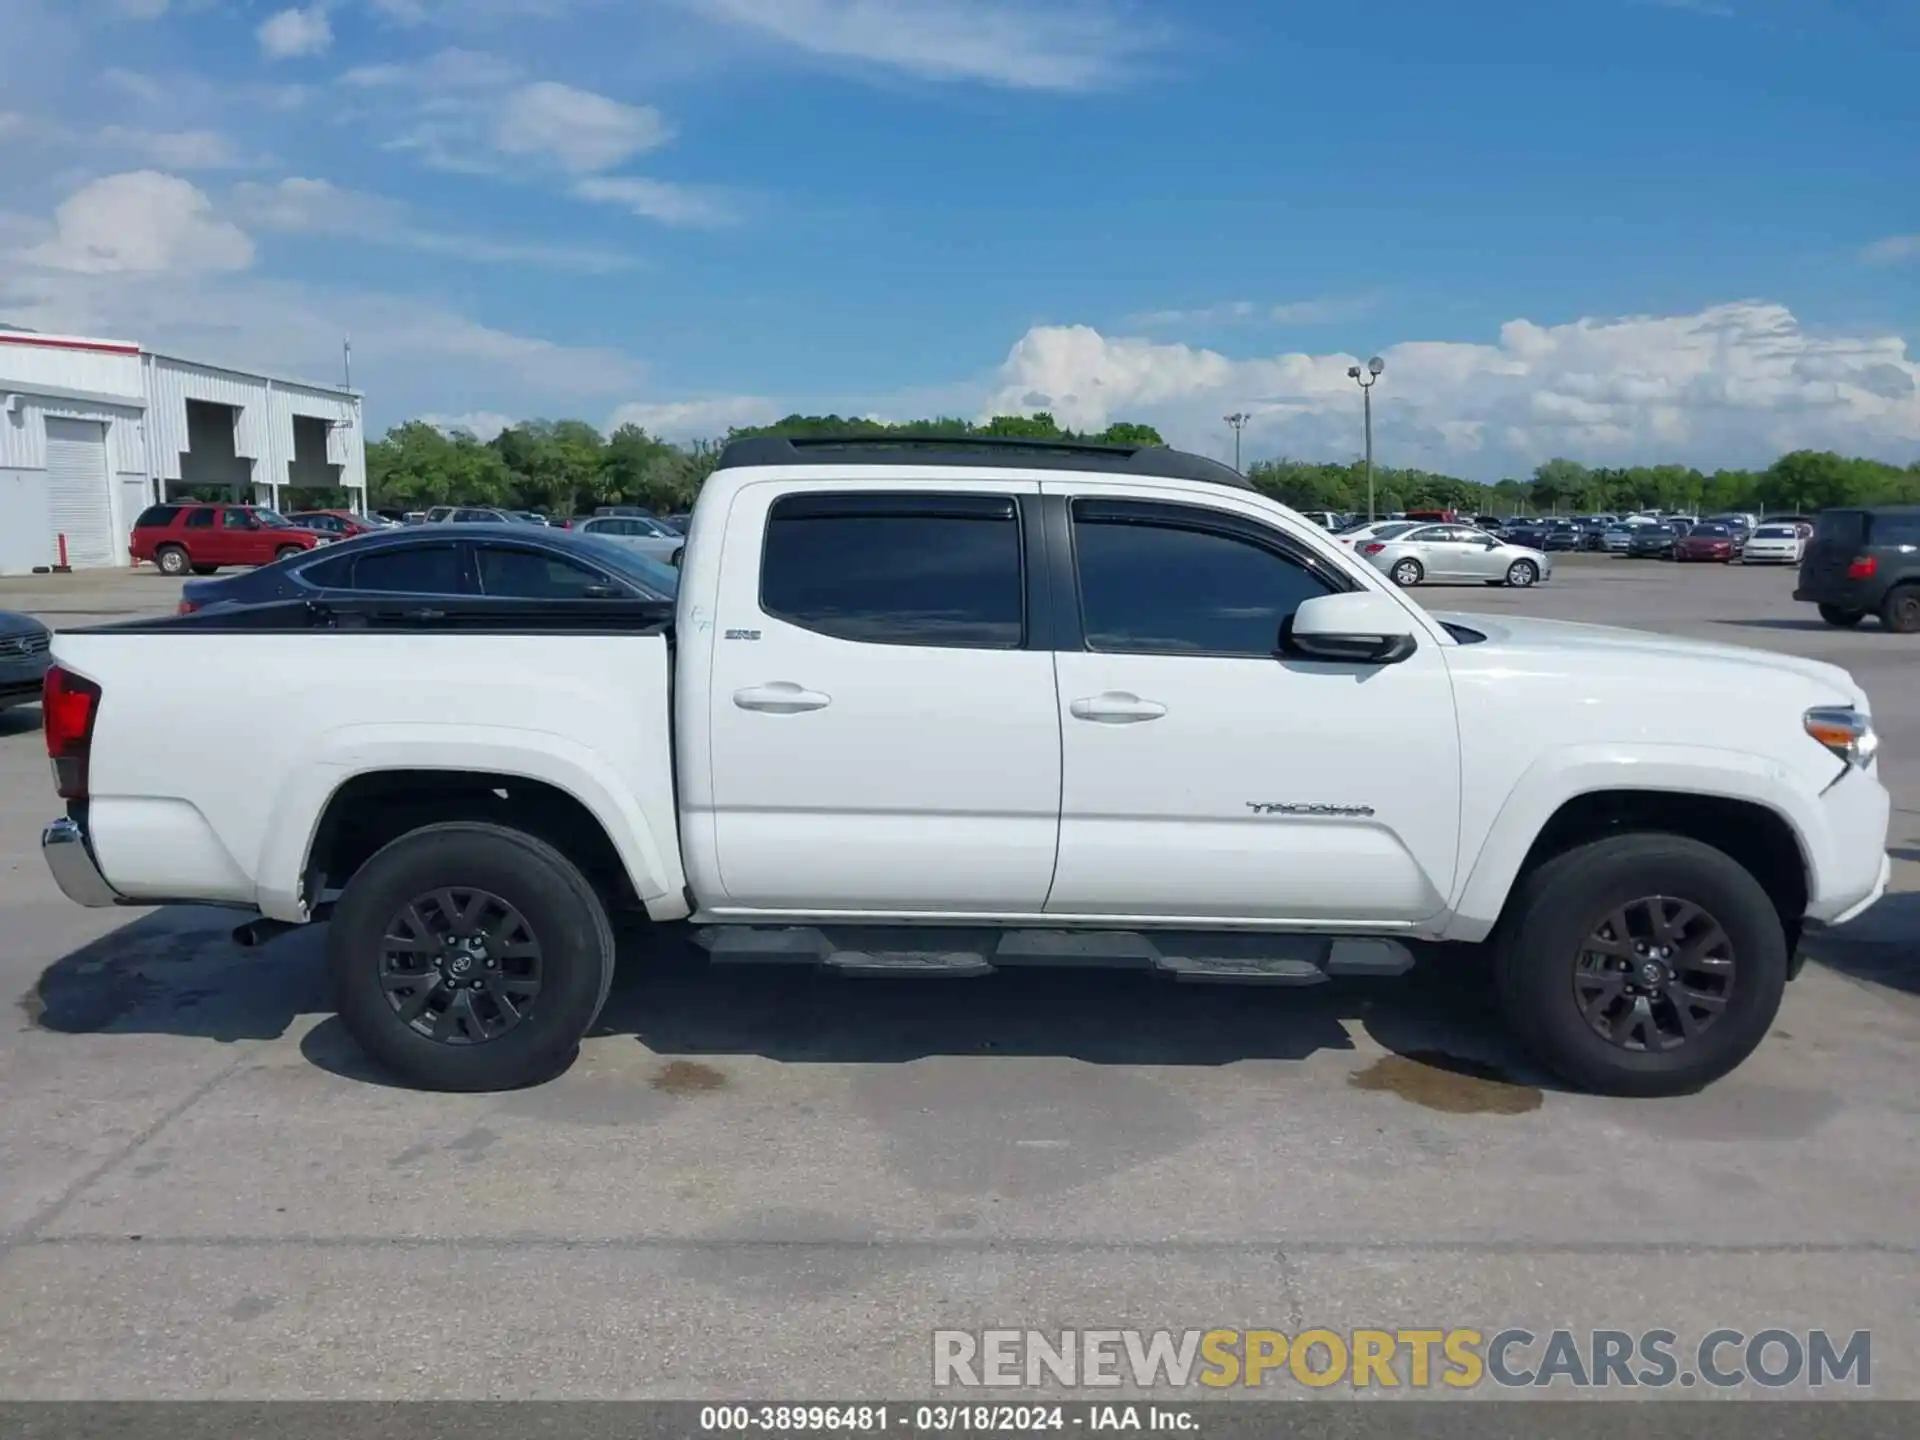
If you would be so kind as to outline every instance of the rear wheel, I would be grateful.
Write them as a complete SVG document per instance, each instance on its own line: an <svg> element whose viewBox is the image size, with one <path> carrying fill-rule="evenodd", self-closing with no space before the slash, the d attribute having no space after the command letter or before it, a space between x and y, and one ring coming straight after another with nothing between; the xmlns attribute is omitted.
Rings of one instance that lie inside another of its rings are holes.
<svg viewBox="0 0 1920 1440"><path fill-rule="evenodd" d="M1522 559L1513 562L1506 573L1505 582L1508 586L1523 588L1531 587L1539 577L1538 567L1531 561Z"/></svg>
<svg viewBox="0 0 1920 1440"><path fill-rule="evenodd" d="M1858 625L1864 617L1864 612L1846 609L1835 605L1823 603L1818 605L1818 612L1822 620L1829 625L1841 628L1850 628Z"/></svg>
<svg viewBox="0 0 1920 1440"><path fill-rule="evenodd" d="M568 1068L606 999L614 968L614 938L603 903L576 865L549 844L521 832L493 825L463 822L433 825L411 832L381 849L353 876L333 913L327 949L341 1019L367 1054L420 1089L464 1092L505 1090L546 1081Z"/></svg>
<svg viewBox="0 0 1920 1440"><path fill-rule="evenodd" d="M1634 833L1595 841L1555 857L1520 881L1495 941L1496 984L1503 1007L1517 1035L1547 1068L1581 1089L1604 1094L1648 1097L1690 1093L1732 1071L1756 1049L1776 1016L1788 977L1788 947L1781 918L1756 878L1726 854L1690 838L1658 833Z"/></svg>
<svg viewBox="0 0 1920 1440"><path fill-rule="evenodd" d="M1391 567L1390 577L1398 586L1407 587L1419 584L1424 576L1424 570L1418 561L1409 558L1398 561Z"/></svg>
<svg viewBox="0 0 1920 1440"><path fill-rule="evenodd" d="M288 545L280 547L275 551L275 560L284 560L290 557L304 553L305 547Z"/></svg>
<svg viewBox="0 0 1920 1440"><path fill-rule="evenodd" d="M161 573L173 577L185 576L192 567L187 552L178 545L166 545L156 551L155 562Z"/></svg>
<svg viewBox="0 0 1920 1440"><path fill-rule="evenodd" d="M1920 633L1920 585L1906 584L1892 589L1883 601L1880 612L1882 624L1889 630L1899 633Z"/></svg>

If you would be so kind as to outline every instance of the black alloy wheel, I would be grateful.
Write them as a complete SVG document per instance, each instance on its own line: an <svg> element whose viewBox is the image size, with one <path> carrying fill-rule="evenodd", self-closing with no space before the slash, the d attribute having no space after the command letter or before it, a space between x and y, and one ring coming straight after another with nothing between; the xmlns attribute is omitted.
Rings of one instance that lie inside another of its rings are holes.
<svg viewBox="0 0 1920 1440"><path fill-rule="evenodd" d="M1647 1052L1670 1051L1690 1042L1714 1025L1725 1012L1734 990L1737 963L1732 943L1718 920L1695 903L1657 894L1634 899L1612 910L1591 932L1581 946L1572 981L1581 1016L1600 1037L1623 1049Z"/></svg>
<svg viewBox="0 0 1920 1440"><path fill-rule="evenodd" d="M379 964L380 985L396 1015L418 1034L444 1045L475 1045L501 1038L524 1021L537 1003L542 981L542 946L527 921L508 901L484 889L442 888L414 898L388 924Z"/></svg>

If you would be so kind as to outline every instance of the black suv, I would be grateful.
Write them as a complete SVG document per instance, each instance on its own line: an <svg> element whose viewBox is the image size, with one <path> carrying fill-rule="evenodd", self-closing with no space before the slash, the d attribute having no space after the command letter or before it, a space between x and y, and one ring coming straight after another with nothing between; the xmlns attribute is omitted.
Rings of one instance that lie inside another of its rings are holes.
<svg viewBox="0 0 1920 1440"><path fill-rule="evenodd" d="M1816 604L1823 621L1842 628L1856 625L1869 612L1877 614L1885 628L1900 633L1920 633L1920 505L1829 509L1820 513L1801 565L1795 599Z"/></svg>

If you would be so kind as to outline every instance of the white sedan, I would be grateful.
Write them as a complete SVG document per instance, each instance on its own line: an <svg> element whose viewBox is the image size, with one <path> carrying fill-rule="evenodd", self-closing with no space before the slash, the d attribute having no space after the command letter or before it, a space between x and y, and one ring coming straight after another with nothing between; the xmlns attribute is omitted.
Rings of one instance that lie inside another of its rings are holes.
<svg viewBox="0 0 1920 1440"><path fill-rule="evenodd" d="M1552 577L1552 559L1545 551L1509 543L1474 527L1459 525L1430 525L1413 527L1410 532L1362 541L1356 551L1402 587L1433 581L1475 581L1524 588Z"/></svg>
<svg viewBox="0 0 1920 1440"><path fill-rule="evenodd" d="M1746 542L1741 559L1743 564L1773 563L1798 565L1803 558L1807 540L1798 525L1761 525Z"/></svg>
<svg viewBox="0 0 1920 1440"><path fill-rule="evenodd" d="M1351 548L1365 541L1388 539L1418 528L1420 522L1378 520L1358 525L1338 533L1334 537L1339 544Z"/></svg>

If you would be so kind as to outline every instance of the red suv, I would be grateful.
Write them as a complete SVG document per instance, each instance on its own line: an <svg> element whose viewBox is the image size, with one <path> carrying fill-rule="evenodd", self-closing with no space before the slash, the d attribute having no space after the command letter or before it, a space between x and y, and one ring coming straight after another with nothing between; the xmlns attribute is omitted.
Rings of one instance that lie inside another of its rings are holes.
<svg viewBox="0 0 1920 1440"><path fill-rule="evenodd" d="M182 502L153 505L139 515L131 534L130 553L135 562L150 561L168 576L211 575L224 566L256 566L311 549L331 538L294 525L273 511L250 505Z"/></svg>

